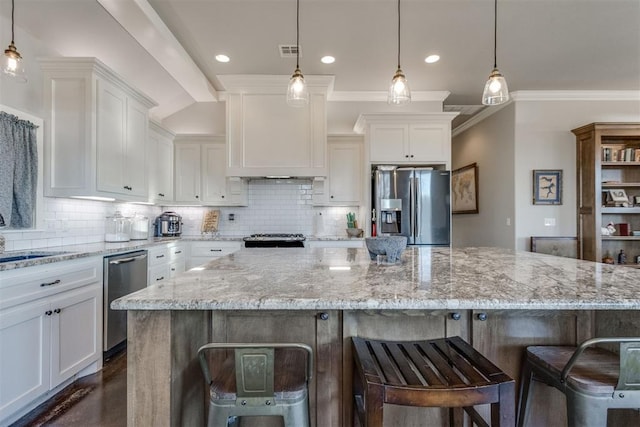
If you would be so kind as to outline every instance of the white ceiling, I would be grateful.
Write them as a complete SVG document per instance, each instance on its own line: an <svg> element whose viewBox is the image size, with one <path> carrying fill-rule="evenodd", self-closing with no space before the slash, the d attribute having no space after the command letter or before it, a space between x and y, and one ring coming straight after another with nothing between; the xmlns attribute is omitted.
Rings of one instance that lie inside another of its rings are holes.
<svg viewBox="0 0 640 427"><path fill-rule="evenodd" d="M42 41L37 55L96 56L159 103L154 115L161 119L196 102L216 101L218 91L224 90L216 76L226 74L267 74L290 75L295 67L295 59L279 57L278 44L295 44L295 0L16 0L16 45L20 51L20 30ZM532 90L640 90L640 0L498 0L498 66L507 79L511 91ZM402 66L416 99L428 99L431 91L450 91L444 105L478 105L483 87L493 64L493 0L402 0ZM304 75L325 74L336 76L334 90L346 97L376 99L384 95L396 68L397 46L397 4L395 0L300 0L300 22L301 68ZM7 20L10 15L10 0L0 0L0 14ZM426 64L423 59L430 53L438 53L442 59L436 64ZM216 53L226 53L232 61L223 65L213 60ZM331 65L322 64L319 59L326 54L336 56L336 62ZM8 44L9 31L3 28L0 34L2 43Z"/></svg>

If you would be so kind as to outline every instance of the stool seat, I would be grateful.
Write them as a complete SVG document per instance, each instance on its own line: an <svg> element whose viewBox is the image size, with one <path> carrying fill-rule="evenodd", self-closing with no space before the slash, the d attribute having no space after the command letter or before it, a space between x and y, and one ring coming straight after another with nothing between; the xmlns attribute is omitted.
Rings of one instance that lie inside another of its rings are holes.
<svg viewBox="0 0 640 427"><path fill-rule="evenodd" d="M537 381L556 388L566 395L567 423L569 427L606 427L608 409L623 408L635 409L640 407L640 337L608 337L590 339L583 342L577 347L559 346L531 346L527 348L522 368L518 422L519 427L525 426L529 415L529 401L532 385ZM618 354L593 345L605 344L618 344Z"/></svg>
<svg viewBox="0 0 640 427"><path fill-rule="evenodd" d="M462 425L463 419L461 411L465 410L476 424L487 425L472 406L484 404L492 404L492 425L513 425L515 421L515 385L512 379L475 349L459 337L446 338L424 341L385 341L352 337L354 356L354 406L357 418L367 427L382 426L383 404L423 407L444 407L457 409L450 412L450 424Z"/></svg>

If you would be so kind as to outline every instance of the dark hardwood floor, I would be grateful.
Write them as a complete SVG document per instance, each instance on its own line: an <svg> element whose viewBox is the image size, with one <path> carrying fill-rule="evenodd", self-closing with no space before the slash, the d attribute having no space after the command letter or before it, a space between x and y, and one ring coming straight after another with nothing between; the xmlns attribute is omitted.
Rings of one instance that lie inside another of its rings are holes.
<svg viewBox="0 0 640 427"><path fill-rule="evenodd" d="M103 369L99 372L82 378L67 387L46 402L39 406L12 425L14 427L62 426L122 427L126 425L126 413L127 409L126 398L126 352L122 352L104 363Z"/></svg>

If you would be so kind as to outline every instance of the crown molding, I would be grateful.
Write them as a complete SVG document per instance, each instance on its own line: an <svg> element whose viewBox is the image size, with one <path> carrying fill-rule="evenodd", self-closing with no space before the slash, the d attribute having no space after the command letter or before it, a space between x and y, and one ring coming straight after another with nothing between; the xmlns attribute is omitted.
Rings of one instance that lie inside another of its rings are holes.
<svg viewBox="0 0 640 427"><path fill-rule="evenodd" d="M334 91L328 95L328 101L333 102L387 102L388 92L384 91ZM411 91L411 98L412 102L442 102L450 95L450 91Z"/></svg>
<svg viewBox="0 0 640 427"><path fill-rule="evenodd" d="M628 90L584 90L580 91L568 90L546 91L525 91L512 92L511 97L516 101L635 101L640 100L640 91Z"/></svg>
<svg viewBox="0 0 640 427"><path fill-rule="evenodd" d="M360 134L365 133L366 126L370 123L393 123L397 124L402 123L418 123L441 122L445 119L452 121L460 113L454 112L413 113L394 112L392 113L366 113L360 114L353 128L355 133Z"/></svg>
<svg viewBox="0 0 640 427"><path fill-rule="evenodd" d="M456 136L501 110L503 108L515 102L548 101L584 101L588 102L595 101L640 101L640 91L628 90L586 90L582 91L562 90L556 91L515 91L510 94L510 100L506 103L499 106L486 108L459 126L452 130L452 137Z"/></svg>
<svg viewBox="0 0 640 427"><path fill-rule="evenodd" d="M256 93L273 94L280 93L285 94L291 75L280 75L238 74L234 75L230 74L228 75L217 75L216 77L225 89L225 92L219 92L221 99L225 99L227 93ZM323 93L327 94L332 92L334 83L335 77L331 75L305 75L304 78L310 93Z"/></svg>
<svg viewBox="0 0 640 427"><path fill-rule="evenodd" d="M472 117L456 128L452 129L452 137L454 137L465 131L489 117L496 113L502 109L514 103L514 97L512 93L509 101L501 105L488 107Z"/></svg>

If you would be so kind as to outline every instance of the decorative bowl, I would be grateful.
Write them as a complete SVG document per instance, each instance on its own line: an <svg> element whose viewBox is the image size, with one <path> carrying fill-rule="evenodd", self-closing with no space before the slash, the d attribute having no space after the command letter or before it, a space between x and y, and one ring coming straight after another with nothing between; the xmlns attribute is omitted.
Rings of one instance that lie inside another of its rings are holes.
<svg viewBox="0 0 640 427"><path fill-rule="evenodd" d="M348 228L347 227L346 232L349 237L362 237L363 233L363 230L359 228Z"/></svg>
<svg viewBox="0 0 640 427"><path fill-rule="evenodd" d="M386 261L389 263L394 263L398 261L407 244L407 236L379 236L377 237L371 237L365 238L365 242L370 255L370 260L376 260L378 255L386 255Z"/></svg>

